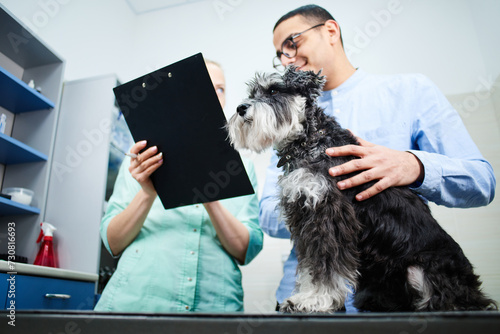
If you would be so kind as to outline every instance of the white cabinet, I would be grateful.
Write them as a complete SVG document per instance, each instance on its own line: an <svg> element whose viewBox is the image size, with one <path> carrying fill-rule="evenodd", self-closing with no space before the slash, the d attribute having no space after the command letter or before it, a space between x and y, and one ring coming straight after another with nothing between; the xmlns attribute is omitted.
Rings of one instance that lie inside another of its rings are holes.
<svg viewBox="0 0 500 334"><path fill-rule="evenodd" d="M101 244L99 232L99 227L103 211L108 171L109 144L112 127L112 115L118 115L114 102L115 98L112 90L118 83L114 74L95 78L73 81L65 83L60 107L61 111L59 118L53 155L47 202L44 219L57 227L55 238L58 243L59 264L61 268L97 274Z"/></svg>

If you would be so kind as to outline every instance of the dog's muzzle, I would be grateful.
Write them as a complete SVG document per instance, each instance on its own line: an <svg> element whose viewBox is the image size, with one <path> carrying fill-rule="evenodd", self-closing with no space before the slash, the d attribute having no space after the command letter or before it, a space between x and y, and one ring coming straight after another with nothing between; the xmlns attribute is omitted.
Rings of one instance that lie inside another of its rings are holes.
<svg viewBox="0 0 500 334"><path fill-rule="evenodd" d="M250 106L251 105L245 103L240 105L237 108L237 112L241 117L245 116L245 115L247 111L247 110Z"/></svg>

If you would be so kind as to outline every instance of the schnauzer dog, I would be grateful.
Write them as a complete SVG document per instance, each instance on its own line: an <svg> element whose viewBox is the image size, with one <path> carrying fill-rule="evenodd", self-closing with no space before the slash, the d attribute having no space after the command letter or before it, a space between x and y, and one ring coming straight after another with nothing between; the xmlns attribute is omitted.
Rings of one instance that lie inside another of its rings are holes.
<svg viewBox="0 0 500 334"><path fill-rule="evenodd" d="M341 309L349 292L355 290L354 304L359 310L378 311L497 310L497 304L481 292L479 277L474 274L472 266L457 243L444 231L432 216L426 203L407 187L392 187L367 200L359 202L354 199L355 194L371 186L373 182L340 192L335 183L352 175L332 177L327 173L330 167L347 162L356 157L329 157L324 153L327 148L359 143L349 131L341 128L334 118L327 116L317 104L317 98L321 93L326 78L311 71L299 71L291 65L284 74L258 74L249 85L249 94L228 122L227 127L231 142L236 149L248 149L259 152L273 145L279 158L278 167L283 167L283 176L279 179L281 215L290 231L295 247L298 261L295 294L280 305L281 312L331 312Z"/></svg>

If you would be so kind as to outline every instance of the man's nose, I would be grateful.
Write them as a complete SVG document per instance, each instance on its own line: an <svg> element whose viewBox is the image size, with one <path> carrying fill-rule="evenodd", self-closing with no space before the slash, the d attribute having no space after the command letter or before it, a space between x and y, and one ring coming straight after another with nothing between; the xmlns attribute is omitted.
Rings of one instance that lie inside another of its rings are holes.
<svg viewBox="0 0 500 334"><path fill-rule="evenodd" d="M280 60L283 66L285 67L296 62L296 56L289 58L283 55L282 54Z"/></svg>
<svg viewBox="0 0 500 334"><path fill-rule="evenodd" d="M241 116L243 117L246 113L247 109L251 106L250 105L245 103L240 105L237 108L237 113Z"/></svg>

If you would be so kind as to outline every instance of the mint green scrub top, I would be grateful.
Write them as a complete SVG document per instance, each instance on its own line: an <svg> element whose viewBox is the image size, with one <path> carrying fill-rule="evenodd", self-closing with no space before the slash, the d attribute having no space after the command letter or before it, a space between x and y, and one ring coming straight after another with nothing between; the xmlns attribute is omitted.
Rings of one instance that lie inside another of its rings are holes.
<svg viewBox="0 0 500 334"><path fill-rule="evenodd" d="M202 204L193 205L166 210L157 196L138 237L121 253L116 270L106 286L95 308L96 311L167 313L174 312L234 312L243 311L243 293L239 263L222 246L207 213ZM263 235L258 222L259 209L257 195L253 194L229 199L221 200L222 205L231 212L249 230L249 244L244 264L249 263L261 251L263 244ZM128 170L130 159L126 158L121 167L100 229L103 242L110 253L107 235L107 228L111 219L126 208L141 187ZM248 176L257 194L256 174L252 162L244 161Z"/></svg>

